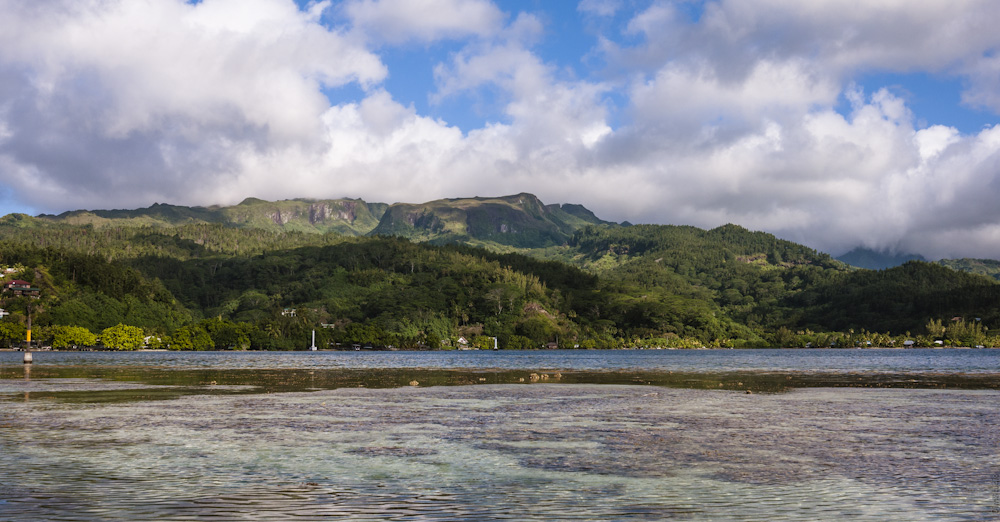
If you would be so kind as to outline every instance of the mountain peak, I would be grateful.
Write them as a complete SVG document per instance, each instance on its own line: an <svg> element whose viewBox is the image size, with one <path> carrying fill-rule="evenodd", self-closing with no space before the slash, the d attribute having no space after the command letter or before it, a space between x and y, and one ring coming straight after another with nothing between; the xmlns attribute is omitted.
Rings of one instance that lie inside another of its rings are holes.
<svg viewBox="0 0 1000 522"><path fill-rule="evenodd" d="M864 247L858 247L838 257L835 259L856 267L874 270L879 270L896 267L913 260L922 261L927 260L918 254L902 253L885 250L875 250Z"/></svg>
<svg viewBox="0 0 1000 522"><path fill-rule="evenodd" d="M520 248L543 247L565 244L573 232L587 225L606 223L581 205L545 205L533 194L521 193L510 196L458 198L432 201L424 204L411 204L399 203L391 205L372 234L401 236L419 241L474 243L493 243Z"/></svg>

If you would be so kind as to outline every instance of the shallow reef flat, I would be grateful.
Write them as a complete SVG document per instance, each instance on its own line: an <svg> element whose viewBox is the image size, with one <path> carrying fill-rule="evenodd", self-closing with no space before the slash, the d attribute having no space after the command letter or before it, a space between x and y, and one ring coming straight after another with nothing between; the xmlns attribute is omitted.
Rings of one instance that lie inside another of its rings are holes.
<svg viewBox="0 0 1000 522"><path fill-rule="evenodd" d="M432 386L434 373L393 375L406 383L378 388L347 381L338 386L299 382L301 375L268 374L257 379L282 381L269 385L205 374L171 383L151 378L138 390L104 378L63 383L71 389L23 389L48 380L5 381L0 404L0 518L69 520L160 519L272 520L324 518L422 520L512 519L607 520L991 520L1000 515L999 390L983 389L785 387L780 393L726 386L675 387L642 383L575 383L572 372L522 382L495 383L491 372L459 372L472 382ZM172 395L140 397L144 390L182 390ZM82 400L83 395L119 394L114 400Z"/></svg>

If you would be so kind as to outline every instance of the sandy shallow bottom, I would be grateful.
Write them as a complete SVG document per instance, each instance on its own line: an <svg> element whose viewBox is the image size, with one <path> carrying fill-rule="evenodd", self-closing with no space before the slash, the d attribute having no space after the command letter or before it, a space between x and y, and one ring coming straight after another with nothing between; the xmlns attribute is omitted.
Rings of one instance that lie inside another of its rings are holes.
<svg viewBox="0 0 1000 522"><path fill-rule="evenodd" d="M479 520L484 519L635 520L991 520L1000 518L1000 392L989 390L807 388L775 393L591 384L484 385L371 389L345 388L307 392L210 394L186 393L142 400L86 402L19 393L10 382L0 394L0 520L275 520L335 517L362 520ZM133 386L81 379L47 385L56 390L97 391Z"/></svg>

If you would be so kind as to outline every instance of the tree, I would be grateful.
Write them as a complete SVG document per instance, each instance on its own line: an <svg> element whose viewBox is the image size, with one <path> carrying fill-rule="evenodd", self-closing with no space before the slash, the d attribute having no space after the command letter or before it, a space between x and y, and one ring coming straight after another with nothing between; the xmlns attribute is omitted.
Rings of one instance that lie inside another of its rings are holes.
<svg viewBox="0 0 1000 522"><path fill-rule="evenodd" d="M169 341L169 348L173 350L197 350L202 351L215 349L215 344L206 329L200 326L185 326L176 331Z"/></svg>
<svg viewBox="0 0 1000 522"><path fill-rule="evenodd" d="M6 347L9 347L26 339L26 327L20 323L7 320L0 321L0 344Z"/></svg>
<svg viewBox="0 0 1000 522"><path fill-rule="evenodd" d="M101 335L101 342L106 348L121 350L137 350L143 346L144 337L144 333L141 328L134 326L120 324L103 329Z"/></svg>
<svg viewBox="0 0 1000 522"><path fill-rule="evenodd" d="M424 334L423 339L423 343L427 348L435 350L442 348L442 341L441 337L434 332L430 331Z"/></svg>
<svg viewBox="0 0 1000 522"><path fill-rule="evenodd" d="M946 328L942 323L942 319L932 319L925 325L928 335L935 338L943 338L946 330Z"/></svg>
<svg viewBox="0 0 1000 522"><path fill-rule="evenodd" d="M797 347L800 345L797 335L782 325L773 336L773 343L774 347L784 348Z"/></svg>
<svg viewBox="0 0 1000 522"><path fill-rule="evenodd" d="M97 336L85 328L77 326L69 326L59 325L53 327L52 348L64 348L82 346L92 346L97 344Z"/></svg>
<svg viewBox="0 0 1000 522"><path fill-rule="evenodd" d="M250 325L243 323L237 323L219 318L215 318L202 321L200 325L208 334L211 338L213 348L224 349L245 350L249 348L250 344Z"/></svg>
<svg viewBox="0 0 1000 522"><path fill-rule="evenodd" d="M517 327L517 334L527 338L533 342L535 347L552 340L558 335L558 327L552 319L541 313L536 313L520 323Z"/></svg>

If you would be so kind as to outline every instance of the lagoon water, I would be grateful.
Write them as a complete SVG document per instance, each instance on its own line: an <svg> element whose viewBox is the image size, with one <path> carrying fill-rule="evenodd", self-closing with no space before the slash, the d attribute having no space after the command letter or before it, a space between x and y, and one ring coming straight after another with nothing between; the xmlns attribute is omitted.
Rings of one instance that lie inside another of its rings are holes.
<svg viewBox="0 0 1000 522"><path fill-rule="evenodd" d="M280 352L190 352L149 351L139 352L37 352L35 365L109 366L122 365L182 369L275 369L280 368L313 369L427 368L462 369L640 370L713 372L736 371L929 372L1000 372L1000 349L810 349L757 349L753 350L569 350L384 352L356 351ZM0 351L0 368L21 363L21 353Z"/></svg>
<svg viewBox="0 0 1000 522"><path fill-rule="evenodd" d="M1000 350L729 350L725 351L541 352L88 353L40 352L26 371L20 353L0 352L0 520L310 520L330 518L361 520L831 520L1000 520Z"/></svg>

